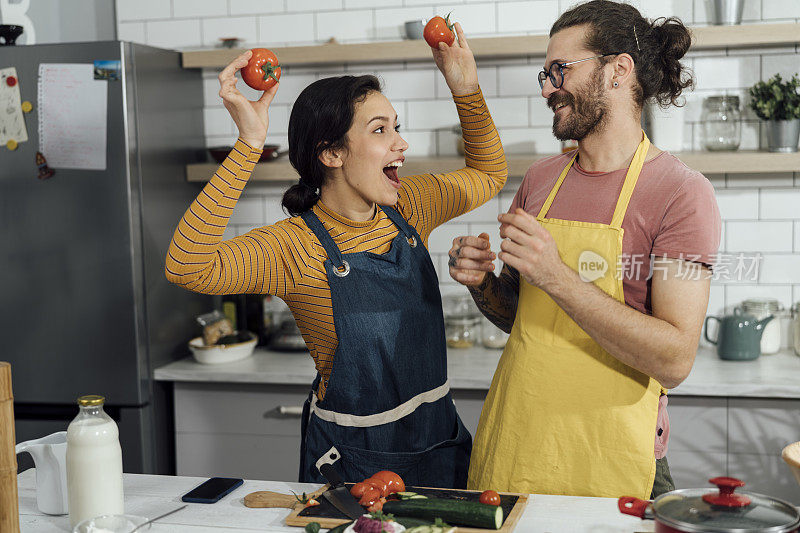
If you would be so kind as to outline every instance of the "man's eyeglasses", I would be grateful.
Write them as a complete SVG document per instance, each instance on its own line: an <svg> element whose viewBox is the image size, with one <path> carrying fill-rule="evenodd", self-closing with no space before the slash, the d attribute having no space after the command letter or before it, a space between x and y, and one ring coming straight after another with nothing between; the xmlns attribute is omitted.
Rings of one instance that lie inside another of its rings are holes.
<svg viewBox="0 0 800 533"><path fill-rule="evenodd" d="M552 85L556 90L563 85L564 77L564 68L571 65L579 63L612 55L617 55L620 53L608 53L579 60L561 63L555 62L551 64L549 70L544 69L538 73L538 80L541 88L543 89L545 80L549 78Z"/></svg>

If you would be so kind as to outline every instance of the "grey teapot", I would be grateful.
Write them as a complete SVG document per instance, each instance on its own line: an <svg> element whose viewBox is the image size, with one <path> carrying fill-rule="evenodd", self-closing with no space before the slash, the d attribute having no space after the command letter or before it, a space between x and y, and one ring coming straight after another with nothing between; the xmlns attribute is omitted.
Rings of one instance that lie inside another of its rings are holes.
<svg viewBox="0 0 800 533"><path fill-rule="evenodd" d="M707 341L717 346L717 352L720 358L725 360L742 361L757 359L761 352L760 344L765 325L775 317L768 316L761 320L757 320L753 315L743 313L737 306L732 315L726 315L721 318L714 316L706 316L704 336ZM708 331L709 321L713 319L719 323L716 339L712 340L709 336Z"/></svg>

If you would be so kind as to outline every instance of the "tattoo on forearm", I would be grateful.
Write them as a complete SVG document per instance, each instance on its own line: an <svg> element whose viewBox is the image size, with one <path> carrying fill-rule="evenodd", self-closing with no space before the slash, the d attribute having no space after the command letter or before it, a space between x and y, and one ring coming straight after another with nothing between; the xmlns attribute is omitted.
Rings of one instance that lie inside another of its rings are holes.
<svg viewBox="0 0 800 533"><path fill-rule="evenodd" d="M492 274L487 274L484 283L476 287L468 287L474 300L485 317L505 332L510 332L514 322L518 302L519 280L519 272L505 265L498 278Z"/></svg>

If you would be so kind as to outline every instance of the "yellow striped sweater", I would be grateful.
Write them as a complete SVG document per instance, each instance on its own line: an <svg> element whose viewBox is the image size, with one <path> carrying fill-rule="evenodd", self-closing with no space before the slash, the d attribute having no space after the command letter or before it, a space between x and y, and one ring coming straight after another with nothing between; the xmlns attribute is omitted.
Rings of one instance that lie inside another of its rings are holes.
<svg viewBox="0 0 800 533"><path fill-rule="evenodd" d="M166 276L172 282L193 291L209 294L271 294L284 300L292 311L322 379L318 393L321 400L332 369L334 353L338 343L334 326L331 294L323 263L328 257L315 236L298 215L223 242L222 237L229 219L261 152L239 139L226 159L181 219L170 244L166 260ZM473 94L454 97L463 132L466 168L443 174L426 174L402 178L396 209L419 233L426 247L429 235L436 227L483 204L498 193L507 179L507 165L499 137L480 90ZM361 222L352 221L331 210L320 201L312 208L342 252L370 252L381 254L387 252L398 230L382 210L378 210L372 220Z"/></svg>

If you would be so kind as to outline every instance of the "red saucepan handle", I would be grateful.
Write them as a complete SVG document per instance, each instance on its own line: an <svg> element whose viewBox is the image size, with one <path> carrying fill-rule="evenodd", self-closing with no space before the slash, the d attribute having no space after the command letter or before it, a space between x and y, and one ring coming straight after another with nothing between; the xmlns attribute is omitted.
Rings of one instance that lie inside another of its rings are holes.
<svg viewBox="0 0 800 533"><path fill-rule="evenodd" d="M644 519L653 518L646 513L648 508L651 504L651 502L634 497L620 497L618 501L618 507L621 513L631 515Z"/></svg>

